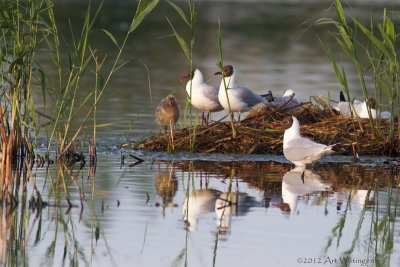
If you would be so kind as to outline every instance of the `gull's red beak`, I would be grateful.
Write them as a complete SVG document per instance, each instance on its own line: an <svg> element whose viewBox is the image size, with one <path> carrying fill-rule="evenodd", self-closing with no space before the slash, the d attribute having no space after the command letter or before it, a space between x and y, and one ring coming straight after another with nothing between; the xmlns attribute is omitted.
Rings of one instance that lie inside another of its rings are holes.
<svg viewBox="0 0 400 267"><path fill-rule="evenodd" d="M182 81L185 81L189 79L189 75L183 75L181 78Z"/></svg>
<svg viewBox="0 0 400 267"><path fill-rule="evenodd" d="M217 71L219 72L215 72L214 75L222 75L221 71Z"/></svg>
<svg viewBox="0 0 400 267"><path fill-rule="evenodd" d="M272 126L270 127L277 129L282 129L282 125L279 123L274 123L270 125Z"/></svg>

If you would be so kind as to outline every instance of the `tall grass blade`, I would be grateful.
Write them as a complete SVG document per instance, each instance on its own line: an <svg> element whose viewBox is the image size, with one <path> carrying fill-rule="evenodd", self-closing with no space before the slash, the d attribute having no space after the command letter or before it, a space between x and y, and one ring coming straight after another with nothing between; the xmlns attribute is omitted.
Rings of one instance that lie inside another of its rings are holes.
<svg viewBox="0 0 400 267"><path fill-rule="evenodd" d="M118 49L120 49L120 45L119 47L117 40L116 42L116 39L112 33L105 29L99 29L103 32L104 32L115 45Z"/></svg>
<svg viewBox="0 0 400 267"><path fill-rule="evenodd" d="M189 49L184 39L179 34L175 29L175 28L171 22L168 18L167 16L166 18L169 24L173 31L174 35L180 46L186 57L189 61L191 60L191 56L189 50Z"/></svg>
<svg viewBox="0 0 400 267"><path fill-rule="evenodd" d="M146 5L142 4L145 2L141 1L140 1L137 13L136 13L134 18L132 22L130 27L129 32L130 33L134 32L136 28L140 25L143 20L157 5L159 1L160 0L151 0L148 2L149 1L145 1L146 3Z"/></svg>
<svg viewBox="0 0 400 267"><path fill-rule="evenodd" d="M170 1L167 1L175 10L186 24L186 25L190 27L190 24L182 8L177 5L174 3Z"/></svg>

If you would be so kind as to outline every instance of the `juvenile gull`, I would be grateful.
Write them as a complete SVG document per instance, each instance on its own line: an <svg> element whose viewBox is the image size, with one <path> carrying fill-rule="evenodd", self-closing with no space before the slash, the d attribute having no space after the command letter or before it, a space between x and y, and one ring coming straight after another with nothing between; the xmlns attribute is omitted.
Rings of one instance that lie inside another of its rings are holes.
<svg viewBox="0 0 400 267"><path fill-rule="evenodd" d="M310 164L326 155L334 153L332 149L333 146L328 146L321 144L315 142L307 138L301 137L300 132L300 126L298 121L296 117L293 116L285 118L282 122L282 126L285 131L283 141L283 153L286 158L297 166L306 166L306 164Z"/></svg>
<svg viewBox="0 0 400 267"><path fill-rule="evenodd" d="M191 102L192 106L202 111L202 122L205 120L207 125L210 117L210 112L219 111L223 109L218 99L218 88L215 87L204 82L203 76L200 70L196 69L191 71L188 75L181 77L188 80L186 87L186 91L189 98ZM206 121L204 115L205 110L208 112Z"/></svg>
<svg viewBox="0 0 400 267"><path fill-rule="evenodd" d="M219 74L223 76L219 89L218 98L221 105L225 110L229 111L228 101L225 90L226 87L229 100L230 108L232 112L239 112L239 121L240 119L240 112L244 112L250 110L250 108L264 101L263 97L255 93L246 87L240 86L236 84L236 74L235 70L232 65L225 65L222 72L216 72L215 75Z"/></svg>
<svg viewBox="0 0 400 267"><path fill-rule="evenodd" d="M176 124L179 119L180 115L180 108L178 103L173 95L168 95L168 96L161 100L156 110L155 115L156 121L160 127L160 131L161 131L163 126L167 126L169 125L171 129L171 133L175 128Z"/></svg>

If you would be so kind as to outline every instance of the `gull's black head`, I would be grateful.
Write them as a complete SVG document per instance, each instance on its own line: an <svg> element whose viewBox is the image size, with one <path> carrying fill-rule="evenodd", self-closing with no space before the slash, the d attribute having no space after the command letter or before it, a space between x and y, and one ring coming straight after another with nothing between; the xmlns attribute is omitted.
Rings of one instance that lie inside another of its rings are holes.
<svg viewBox="0 0 400 267"><path fill-rule="evenodd" d="M228 77L232 76L233 72L234 72L233 67L232 65L225 65L222 72L220 71L215 73L215 75L223 75L223 77Z"/></svg>
<svg viewBox="0 0 400 267"><path fill-rule="evenodd" d="M376 102L375 98L371 97L369 98L368 98L367 102L368 106L372 109L376 109Z"/></svg>
<svg viewBox="0 0 400 267"><path fill-rule="evenodd" d="M343 91L340 91L340 102L346 102L346 99L344 94Z"/></svg>

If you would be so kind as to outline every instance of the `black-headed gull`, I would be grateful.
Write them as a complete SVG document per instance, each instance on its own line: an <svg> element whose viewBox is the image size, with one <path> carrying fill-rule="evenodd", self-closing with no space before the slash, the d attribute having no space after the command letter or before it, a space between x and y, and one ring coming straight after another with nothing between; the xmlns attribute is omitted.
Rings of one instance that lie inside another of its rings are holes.
<svg viewBox="0 0 400 267"><path fill-rule="evenodd" d="M173 95L168 95L168 96L161 100L156 110L155 115L156 121L159 125L160 126L160 130L161 132L163 126L167 126L169 125L171 129L171 131L175 129L175 126L180 116L180 108L178 103Z"/></svg>
<svg viewBox="0 0 400 267"><path fill-rule="evenodd" d="M334 153L332 149L333 146L326 146L326 145L317 143L307 138L301 137L300 132L300 126L298 121L296 117L292 116L286 118L282 121L282 125L283 129L285 129L283 141L283 153L286 158L297 166L306 166L306 164L310 164L326 155Z"/></svg>
<svg viewBox="0 0 400 267"><path fill-rule="evenodd" d="M336 109L343 116L347 117L351 117L351 113L353 113L353 116L357 116L361 118L369 118L368 110L368 106L369 106L371 114L372 119L376 119L377 118L379 113L377 112L376 107L376 101L375 99L371 97L364 101L357 100L353 100L353 103L349 102L347 102L345 97L342 91L340 93L340 101L334 109ZM380 113L380 117L383 118L389 119L391 115L391 113L386 111L384 111Z"/></svg>
<svg viewBox="0 0 400 267"><path fill-rule="evenodd" d="M232 112L239 112L239 121L240 119L240 112L244 112L249 110L255 105L264 101L264 98L247 88L236 84L236 74L235 70L232 65L225 65L222 72L216 72L215 75L219 74L223 76L219 89L218 98L220 103L225 110L229 111L227 95L228 93L230 108Z"/></svg>
<svg viewBox="0 0 400 267"><path fill-rule="evenodd" d="M208 125L208 120L210 116L210 112L214 112L219 111L223 109L218 99L218 88L215 87L204 82L203 75L199 69L196 69L191 71L188 75L181 77L188 80L186 87L186 91L192 105L197 109L202 110L202 123L204 120L204 112L207 111L208 113L206 122Z"/></svg>

